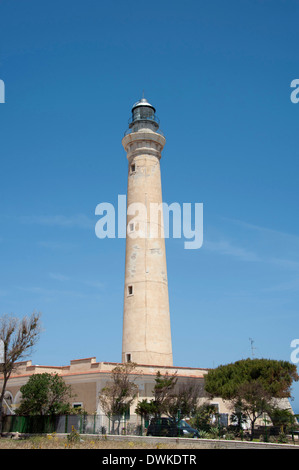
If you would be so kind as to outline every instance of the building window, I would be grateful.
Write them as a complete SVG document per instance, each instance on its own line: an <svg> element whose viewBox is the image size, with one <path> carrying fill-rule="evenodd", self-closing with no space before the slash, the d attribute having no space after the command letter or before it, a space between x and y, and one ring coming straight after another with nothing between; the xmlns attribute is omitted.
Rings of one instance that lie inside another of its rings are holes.
<svg viewBox="0 0 299 470"><path fill-rule="evenodd" d="M77 403L73 403L72 406L74 409L78 409L83 408L83 403L81 402L75 402Z"/></svg>
<svg viewBox="0 0 299 470"><path fill-rule="evenodd" d="M126 355L126 362L131 362L131 355L132 354L128 353Z"/></svg>
<svg viewBox="0 0 299 470"><path fill-rule="evenodd" d="M130 285L128 287L128 293L129 297L131 295L133 295L133 287L134 286Z"/></svg>
<svg viewBox="0 0 299 470"><path fill-rule="evenodd" d="M131 172L131 174L135 172L136 171L136 167L135 164L131 164L130 168Z"/></svg>
<svg viewBox="0 0 299 470"><path fill-rule="evenodd" d="M129 230L130 232L134 232L135 226L135 224L134 223L130 223L129 226Z"/></svg>

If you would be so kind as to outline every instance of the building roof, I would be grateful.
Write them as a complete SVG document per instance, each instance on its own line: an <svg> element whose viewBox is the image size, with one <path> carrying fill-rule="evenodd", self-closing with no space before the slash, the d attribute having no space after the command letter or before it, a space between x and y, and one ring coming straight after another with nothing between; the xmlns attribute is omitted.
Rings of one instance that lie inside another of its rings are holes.
<svg viewBox="0 0 299 470"><path fill-rule="evenodd" d="M33 365L31 360L20 362L15 364L16 368L10 379L27 376L38 373L45 373L43 372L56 373L62 376L78 375L82 374L83 375L91 373L109 373L117 366L123 363L107 362L97 362L95 357L88 357L90 358L75 359L70 361L70 365L62 366L53 366ZM137 364L133 374L142 375L155 375L159 371L162 373L177 374L177 376L203 378L209 369L188 367L163 366L151 365Z"/></svg>

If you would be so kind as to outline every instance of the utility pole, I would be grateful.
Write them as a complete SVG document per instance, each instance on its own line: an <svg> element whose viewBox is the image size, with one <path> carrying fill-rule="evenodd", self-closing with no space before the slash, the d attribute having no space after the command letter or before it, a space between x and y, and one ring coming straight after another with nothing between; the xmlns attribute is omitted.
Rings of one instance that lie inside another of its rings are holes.
<svg viewBox="0 0 299 470"><path fill-rule="evenodd" d="M251 350L252 358L256 357L255 356L254 351L255 350L257 349L252 345L254 344L254 340L251 338L249 338L251 345Z"/></svg>

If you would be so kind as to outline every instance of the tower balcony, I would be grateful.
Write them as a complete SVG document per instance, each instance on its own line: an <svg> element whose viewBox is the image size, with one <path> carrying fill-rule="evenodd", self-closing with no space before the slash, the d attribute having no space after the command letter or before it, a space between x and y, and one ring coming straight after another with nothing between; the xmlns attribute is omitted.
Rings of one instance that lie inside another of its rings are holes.
<svg viewBox="0 0 299 470"><path fill-rule="evenodd" d="M124 136L125 136L132 133L136 131L135 129L129 128L124 132ZM164 137L165 137L164 133L159 129L155 129L154 132ZM137 130L141 130L140 131L144 129L145 128L140 128Z"/></svg>

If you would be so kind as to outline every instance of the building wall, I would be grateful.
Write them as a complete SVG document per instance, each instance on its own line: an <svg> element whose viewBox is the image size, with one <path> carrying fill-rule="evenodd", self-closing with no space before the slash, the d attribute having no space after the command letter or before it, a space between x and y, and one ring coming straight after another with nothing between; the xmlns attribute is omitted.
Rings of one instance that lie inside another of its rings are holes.
<svg viewBox="0 0 299 470"><path fill-rule="evenodd" d="M35 366L29 361L18 363L16 371L11 376L6 389L10 404L12 409L16 409L21 400L20 387L26 383L32 374L48 372L49 373L56 373L62 377L67 384L71 385L74 396L71 400L72 404L82 403L83 409L89 414L103 414L99 404L99 395L101 391L111 379L111 371L119 364L106 362L97 362L95 357L71 361L69 366L58 367L40 366ZM208 371L207 369L166 367L156 366L138 365L132 375L132 378L138 386L139 393L130 410L131 416L135 414L136 407L139 400L148 399L152 399L155 382L155 377L159 370L163 376L167 371L171 376L176 372L178 379L178 383L194 380L200 385L199 402L201 404L208 401L204 391L204 376ZM218 411L230 415L232 411L227 400L226 402L219 398L213 398L210 403L218 405ZM288 408L292 411L289 399L285 399L281 401L281 408ZM1 376L0 378L0 390L2 385Z"/></svg>
<svg viewBox="0 0 299 470"><path fill-rule="evenodd" d="M97 384L96 380L91 381L86 383L73 383L70 377L64 381L68 384L71 385L72 389L73 396L71 399L71 403L73 406L77 404L81 404L82 408L89 414L95 414L97 407L97 396L96 392L97 388Z"/></svg>

